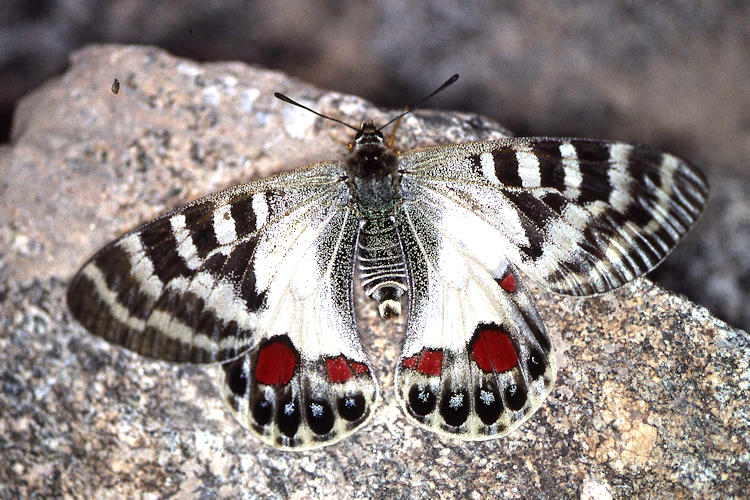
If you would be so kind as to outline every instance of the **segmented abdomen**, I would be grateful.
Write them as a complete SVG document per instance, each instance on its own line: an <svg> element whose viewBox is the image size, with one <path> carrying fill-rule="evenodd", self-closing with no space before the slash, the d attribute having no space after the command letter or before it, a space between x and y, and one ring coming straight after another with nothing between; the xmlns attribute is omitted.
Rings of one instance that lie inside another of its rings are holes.
<svg viewBox="0 0 750 500"><path fill-rule="evenodd" d="M365 293L382 305L387 303L389 307L385 309L381 307L381 314L387 311L391 314L399 314L400 308L396 305L406 288L406 271L401 247L393 218L374 218L363 220L360 225L357 248L357 263Z"/></svg>

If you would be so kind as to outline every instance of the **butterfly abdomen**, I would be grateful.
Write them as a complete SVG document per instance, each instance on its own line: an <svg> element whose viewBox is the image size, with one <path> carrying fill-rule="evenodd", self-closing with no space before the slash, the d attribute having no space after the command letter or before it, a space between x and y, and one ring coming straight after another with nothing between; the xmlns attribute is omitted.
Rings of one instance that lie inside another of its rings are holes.
<svg viewBox="0 0 750 500"><path fill-rule="evenodd" d="M406 289L406 271L402 251L394 221L392 217L365 219L361 220L357 246L357 262L361 280L366 294L378 302L381 316L385 317L400 314L400 297Z"/></svg>

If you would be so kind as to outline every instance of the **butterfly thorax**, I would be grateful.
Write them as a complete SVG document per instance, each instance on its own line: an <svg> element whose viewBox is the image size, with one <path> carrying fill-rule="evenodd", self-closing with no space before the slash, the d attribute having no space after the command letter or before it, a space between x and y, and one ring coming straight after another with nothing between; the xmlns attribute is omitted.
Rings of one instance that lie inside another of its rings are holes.
<svg viewBox="0 0 750 500"><path fill-rule="evenodd" d="M361 216L367 218L389 216L394 214L397 196L399 179L397 167L398 156L386 145L382 134L376 129L371 121L366 121L356 135L349 154L345 161L345 168L347 175L347 181L352 191L352 196Z"/></svg>

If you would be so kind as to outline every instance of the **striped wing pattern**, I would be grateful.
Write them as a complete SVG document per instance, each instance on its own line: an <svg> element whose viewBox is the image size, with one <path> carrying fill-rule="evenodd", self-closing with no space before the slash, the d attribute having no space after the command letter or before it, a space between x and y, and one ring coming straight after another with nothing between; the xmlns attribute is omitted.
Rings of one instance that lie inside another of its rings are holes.
<svg viewBox="0 0 750 500"><path fill-rule="evenodd" d="M367 421L378 391L359 341L353 315L351 281L357 223L346 204L347 192L337 163L325 163L241 186L198 200L136 229L103 248L76 274L67 292L70 311L91 333L146 356L175 362L224 363L220 378L224 396L240 422L274 447L297 449L313 447L339 440Z"/></svg>
<svg viewBox="0 0 750 500"><path fill-rule="evenodd" d="M400 314L402 291L408 300L408 318L403 348L396 370L396 395L407 416L418 425L438 433L473 441L506 435L536 412L554 385L557 367L553 347L532 297L521 281L522 274L556 292L573 295L592 295L614 289L654 269L694 223L706 202L708 185L699 170L674 156L635 144L582 139L520 138L418 149L388 158L397 165L398 180L391 185L378 176L379 131L370 124L369 141L344 162L325 162L232 188L196 201L152 221L107 245L86 263L72 281L67 295L71 313L92 333L145 356L174 362L221 363L219 382L223 396L240 422L265 442L280 449L307 449L334 443L361 427L371 416L379 391L360 341L354 318L352 288L355 265L360 270L367 295L378 301L381 315ZM390 209L381 211L375 202L382 199Z"/></svg>
<svg viewBox="0 0 750 500"><path fill-rule="evenodd" d="M628 143L579 139L539 138L512 138L503 140L415 150L403 156L404 177L418 186L412 191L452 210L477 213L497 235L507 258L527 275L555 292L574 295L589 295L612 290L646 273L658 265L697 219L706 201L708 189L707 181L699 170L674 156L643 146Z"/></svg>
<svg viewBox="0 0 750 500"><path fill-rule="evenodd" d="M521 282L518 270L555 292L587 296L616 288L656 267L696 220L706 201L708 185L699 170L673 156L628 143L573 139L516 138L414 150L400 156L404 202L398 230L407 263L410 309L403 351L397 368L396 391L404 411L414 422L433 431L465 439L485 439L506 435L533 414L552 388L557 369L553 349L532 298Z"/></svg>

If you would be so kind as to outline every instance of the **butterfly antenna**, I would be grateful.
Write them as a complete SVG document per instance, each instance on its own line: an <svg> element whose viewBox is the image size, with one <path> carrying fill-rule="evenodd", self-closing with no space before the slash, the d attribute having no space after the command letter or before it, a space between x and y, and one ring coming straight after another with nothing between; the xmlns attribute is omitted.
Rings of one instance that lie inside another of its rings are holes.
<svg viewBox="0 0 750 500"><path fill-rule="evenodd" d="M454 74L447 80L435 90L425 97L415 103L408 106L405 111L400 114L389 121L378 129L379 131L383 129L395 121L401 118L412 111L437 94L454 83L458 80L459 76L458 74Z"/></svg>
<svg viewBox="0 0 750 500"><path fill-rule="evenodd" d="M335 122L341 124L354 130L359 132L359 129L347 123L335 118L328 116L322 114L316 111L293 100L285 95L275 91L274 96L277 98L285 102L299 107L313 113L314 114L321 117Z"/></svg>

